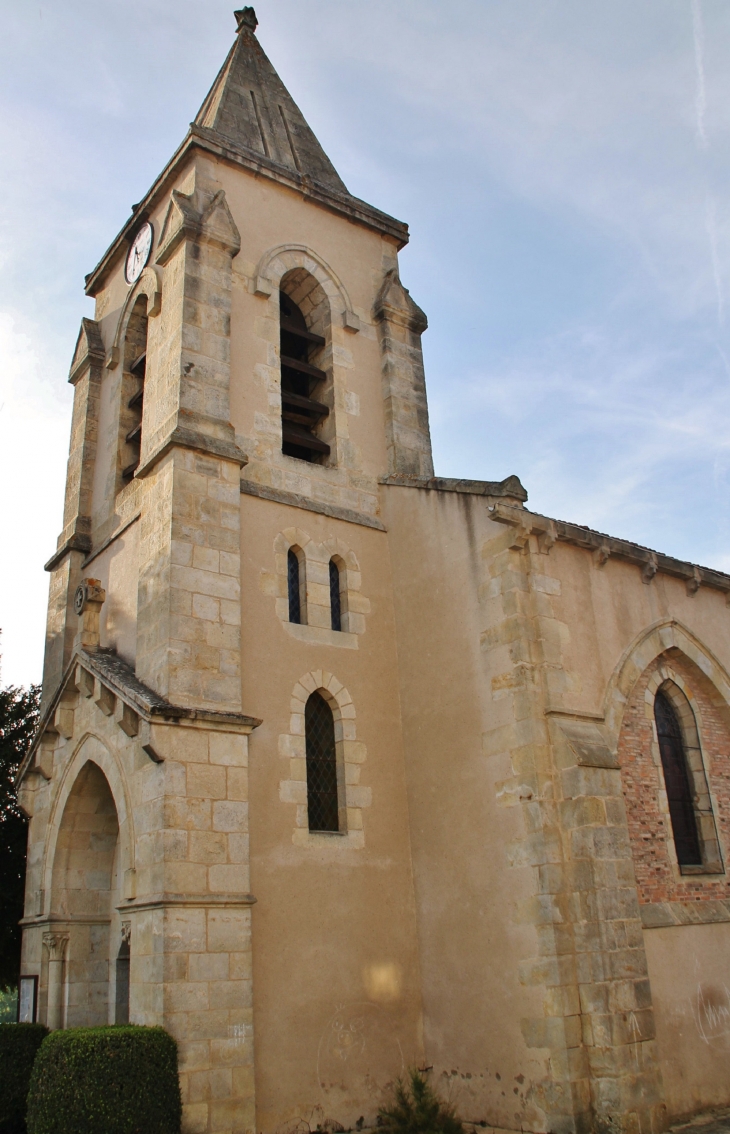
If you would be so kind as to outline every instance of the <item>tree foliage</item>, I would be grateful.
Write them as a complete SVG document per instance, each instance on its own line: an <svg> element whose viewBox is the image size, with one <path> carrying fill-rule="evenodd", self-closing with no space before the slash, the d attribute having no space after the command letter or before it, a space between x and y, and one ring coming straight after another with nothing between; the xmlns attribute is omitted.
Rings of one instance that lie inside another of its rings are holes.
<svg viewBox="0 0 730 1134"><path fill-rule="evenodd" d="M429 1083L425 1073L412 1067L408 1073L408 1082L399 1078L394 1084L392 1101L387 1106L381 1107L378 1113L379 1126L392 1134L464 1134L464 1128L453 1107L443 1101Z"/></svg>
<svg viewBox="0 0 730 1134"><path fill-rule="evenodd" d="M18 807L14 778L37 726L39 716L40 686L33 685L26 689L10 686L0 690L0 987L4 990L16 987L19 973L21 932L17 922L23 917L27 833L27 820Z"/></svg>

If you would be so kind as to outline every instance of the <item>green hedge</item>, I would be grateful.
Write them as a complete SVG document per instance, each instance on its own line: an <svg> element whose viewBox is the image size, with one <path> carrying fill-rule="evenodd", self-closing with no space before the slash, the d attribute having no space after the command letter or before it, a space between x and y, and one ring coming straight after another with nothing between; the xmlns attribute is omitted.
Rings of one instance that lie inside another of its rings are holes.
<svg viewBox="0 0 730 1134"><path fill-rule="evenodd" d="M48 1029L41 1024L21 1023L2 1023L0 1027L0 1134L23 1134L25 1128L26 1103L32 1069L38 1049L48 1033Z"/></svg>
<svg viewBox="0 0 730 1134"><path fill-rule="evenodd" d="M35 1063L29 1090L27 1122L30 1134L180 1134L181 1104L177 1066L177 1047L171 1036L163 1028L128 1025L54 1031L44 1040Z"/></svg>

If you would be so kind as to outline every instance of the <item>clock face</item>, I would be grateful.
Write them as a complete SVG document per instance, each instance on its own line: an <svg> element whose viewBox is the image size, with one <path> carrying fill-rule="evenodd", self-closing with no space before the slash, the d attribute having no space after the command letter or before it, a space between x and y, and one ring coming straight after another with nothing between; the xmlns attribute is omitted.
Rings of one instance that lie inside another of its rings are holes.
<svg viewBox="0 0 730 1134"><path fill-rule="evenodd" d="M153 241L153 228L149 222L145 222L137 233L133 241L128 254L125 267L125 279L130 284L134 284L141 274L148 261Z"/></svg>

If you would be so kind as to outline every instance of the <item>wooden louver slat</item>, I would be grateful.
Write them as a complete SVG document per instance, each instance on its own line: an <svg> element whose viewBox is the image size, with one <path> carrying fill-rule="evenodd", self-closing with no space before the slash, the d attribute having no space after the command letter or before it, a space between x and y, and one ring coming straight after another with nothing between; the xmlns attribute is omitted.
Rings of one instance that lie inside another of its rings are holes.
<svg viewBox="0 0 730 1134"><path fill-rule="evenodd" d="M282 367L287 368L303 373L320 381L326 380L326 372L304 361L292 358L282 354L281 359Z"/></svg>

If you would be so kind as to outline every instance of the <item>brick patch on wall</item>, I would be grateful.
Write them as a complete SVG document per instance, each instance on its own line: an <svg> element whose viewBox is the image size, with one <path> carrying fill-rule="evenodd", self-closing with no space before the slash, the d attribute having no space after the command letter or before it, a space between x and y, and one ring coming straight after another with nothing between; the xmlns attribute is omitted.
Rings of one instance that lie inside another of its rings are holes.
<svg viewBox="0 0 730 1134"><path fill-rule="evenodd" d="M618 751L640 904L674 901L709 901L730 897L730 879L724 874L681 876L677 862L654 723L652 691L660 680L673 679L687 695L694 711L723 857L727 865L727 849L730 845L730 733L711 697L707 680L695 665L673 653L659 657L643 674L634 687L625 710L619 741Z"/></svg>

